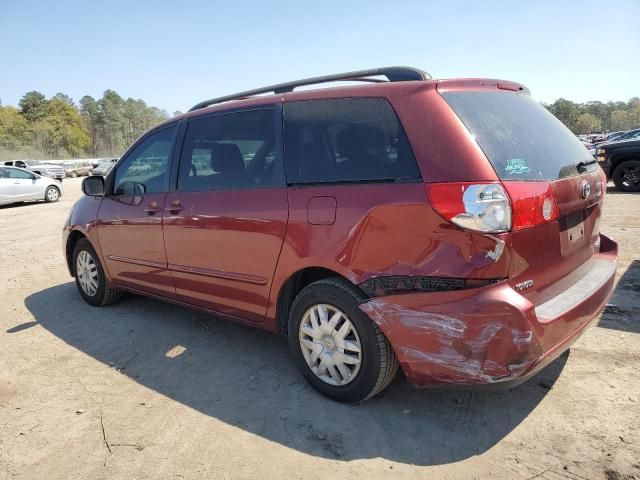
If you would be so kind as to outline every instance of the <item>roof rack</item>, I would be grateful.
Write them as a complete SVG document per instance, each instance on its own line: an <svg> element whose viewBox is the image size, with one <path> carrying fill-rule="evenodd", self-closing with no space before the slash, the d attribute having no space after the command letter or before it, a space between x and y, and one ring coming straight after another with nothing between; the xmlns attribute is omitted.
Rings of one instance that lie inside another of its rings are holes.
<svg viewBox="0 0 640 480"><path fill-rule="evenodd" d="M427 80L432 79L431 75L424 71L410 67L399 67L384 67L315 77L289 82L264 87L208 100L199 103L192 107L189 111L193 111L207 107L211 105L221 103L232 100L244 99L258 94L269 93L279 94L293 91L297 87L331 82L342 81L384 82L384 80L369 78L367 77L384 76L390 82L406 81Z"/></svg>

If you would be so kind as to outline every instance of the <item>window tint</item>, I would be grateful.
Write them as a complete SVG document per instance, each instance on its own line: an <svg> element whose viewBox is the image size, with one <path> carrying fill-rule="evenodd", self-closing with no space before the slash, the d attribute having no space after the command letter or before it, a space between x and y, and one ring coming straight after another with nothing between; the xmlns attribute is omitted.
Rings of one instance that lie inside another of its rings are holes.
<svg viewBox="0 0 640 480"><path fill-rule="evenodd" d="M8 168L10 169L6 169L8 173L9 178L22 179L32 179L34 174L30 174L32 173L26 171L13 168Z"/></svg>
<svg viewBox="0 0 640 480"><path fill-rule="evenodd" d="M283 173L277 167L279 163L275 124L276 109L264 109L224 114L192 120L187 127L181 156L178 180L178 190L188 192L272 187L284 183L279 180Z"/></svg>
<svg viewBox="0 0 640 480"><path fill-rule="evenodd" d="M404 179L411 180L420 179L420 174L409 143L399 122L391 107L384 99L372 98L290 101L284 105L286 170L288 183L315 183L393 180Z"/></svg>
<svg viewBox="0 0 640 480"><path fill-rule="evenodd" d="M114 192L115 195L122 195L135 190L131 186L135 183L144 185L146 193L159 193L166 192L168 188L168 173L171 153L177 126L173 125L150 135L134 148L118 167L116 172Z"/></svg>
<svg viewBox="0 0 640 480"><path fill-rule="evenodd" d="M579 174L577 163L593 161L593 157L579 140L558 120L536 101L526 95L501 92L481 91L449 92L441 94L473 135L501 179L508 180L551 180Z"/></svg>

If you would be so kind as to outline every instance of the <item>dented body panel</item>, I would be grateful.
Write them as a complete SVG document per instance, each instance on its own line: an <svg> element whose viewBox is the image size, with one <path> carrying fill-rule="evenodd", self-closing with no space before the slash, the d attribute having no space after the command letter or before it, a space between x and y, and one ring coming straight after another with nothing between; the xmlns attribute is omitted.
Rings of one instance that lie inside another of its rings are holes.
<svg viewBox="0 0 640 480"><path fill-rule="evenodd" d="M526 379L565 351L597 316L610 297L614 285L617 244L601 234L601 251L591 260L608 266L605 275L594 276L595 282L579 301L552 318L537 316L536 305L516 291L505 281L486 287L459 291L398 295L371 299L359 306L383 331L394 348L402 368L410 382L416 385L514 383ZM553 287L556 298L574 293L569 290L576 280L570 277Z"/></svg>

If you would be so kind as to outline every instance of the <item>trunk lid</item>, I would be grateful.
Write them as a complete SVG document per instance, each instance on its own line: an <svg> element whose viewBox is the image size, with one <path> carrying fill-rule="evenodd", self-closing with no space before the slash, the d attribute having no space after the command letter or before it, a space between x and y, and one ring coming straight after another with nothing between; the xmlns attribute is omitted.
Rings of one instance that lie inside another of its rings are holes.
<svg viewBox="0 0 640 480"><path fill-rule="evenodd" d="M509 282L516 290L536 304L565 289L562 279L590 259L598 248L601 207L606 186L603 173L582 143L557 119L524 91L519 92L497 89L448 91L440 93L465 125L486 156L502 182L533 182L550 185L557 203L558 218L523 229L513 228L507 246L510 250Z"/></svg>

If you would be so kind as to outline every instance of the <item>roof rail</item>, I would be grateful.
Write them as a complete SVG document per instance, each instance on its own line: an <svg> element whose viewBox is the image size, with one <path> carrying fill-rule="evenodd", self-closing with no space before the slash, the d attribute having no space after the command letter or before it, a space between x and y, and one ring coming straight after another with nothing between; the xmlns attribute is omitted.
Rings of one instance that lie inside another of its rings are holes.
<svg viewBox="0 0 640 480"><path fill-rule="evenodd" d="M370 78L366 77L383 76L390 82L424 80L432 79L431 75L424 71L410 67L399 67L384 67L315 77L268 86L208 100L199 103L192 107L189 111L193 111L207 107L211 105L221 103L232 100L244 99L258 94L269 93L279 94L293 91L297 87L331 82L344 81L384 82L383 80Z"/></svg>

